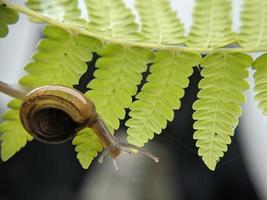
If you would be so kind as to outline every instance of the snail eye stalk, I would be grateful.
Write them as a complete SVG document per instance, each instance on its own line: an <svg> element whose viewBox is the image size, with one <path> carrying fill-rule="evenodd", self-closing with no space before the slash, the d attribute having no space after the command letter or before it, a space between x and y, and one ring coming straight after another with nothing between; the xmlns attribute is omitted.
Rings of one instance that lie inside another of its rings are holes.
<svg viewBox="0 0 267 200"><path fill-rule="evenodd" d="M146 156L152 159L155 163L159 163L159 158L155 156L143 148L141 148L135 145L123 142L118 142L115 144L111 144L108 148L104 149L103 153L101 155L98 160L99 163L102 164L104 160L105 157L109 154L110 150L115 148L119 148L119 149L121 153L125 153L132 154L134 149ZM113 163L115 170L118 170L118 163L116 158L113 158Z"/></svg>
<svg viewBox="0 0 267 200"><path fill-rule="evenodd" d="M159 158L155 156L143 148L137 146L132 144L126 143L120 143L122 151L123 152L132 153L132 149L136 150L146 156L152 159L155 163L159 163Z"/></svg>

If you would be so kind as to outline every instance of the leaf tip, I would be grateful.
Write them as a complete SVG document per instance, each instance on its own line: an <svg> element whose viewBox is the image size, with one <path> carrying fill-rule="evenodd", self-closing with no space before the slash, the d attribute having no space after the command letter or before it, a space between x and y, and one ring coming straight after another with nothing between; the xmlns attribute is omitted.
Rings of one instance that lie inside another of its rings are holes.
<svg viewBox="0 0 267 200"><path fill-rule="evenodd" d="M208 169L212 171L215 171L216 167L216 166L218 162L214 160L207 159L203 157L203 160Z"/></svg>
<svg viewBox="0 0 267 200"><path fill-rule="evenodd" d="M4 145L1 145L1 155L2 161L6 162L7 161L13 156L14 156L16 152L12 152L5 150L6 149L2 146Z"/></svg>

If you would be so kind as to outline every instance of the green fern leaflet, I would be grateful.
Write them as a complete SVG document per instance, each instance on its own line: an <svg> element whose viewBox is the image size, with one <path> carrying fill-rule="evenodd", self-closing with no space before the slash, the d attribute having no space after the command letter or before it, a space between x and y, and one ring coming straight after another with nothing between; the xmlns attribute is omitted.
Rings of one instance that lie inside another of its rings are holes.
<svg viewBox="0 0 267 200"><path fill-rule="evenodd" d="M166 128L167 120L172 122L174 115L173 109L179 109L181 104L179 100L184 96L184 88L188 87L189 81L188 77L193 73L192 67L199 64L201 59L200 55L196 53L180 53L164 51L155 52L155 59L153 64L150 69L150 74L147 79L147 83L143 87L141 92L136 97L137 99L130 108L132 111L128 114L132 117L125 124L129 127L128 132L128 141L133 144L140 146L143 146L150 139L154 138L154 133L159 134L161 133L162 129Z"/></svg>
<svg viewBox="0 0 267 200"><path fill-rule="evenodd" d="M241 23L242 21L241 31L239 35L238 41L240 45L240 46L245 47L251 48L252 47L267 47L267 1L265 0L243 0L244 2L243 8L241 14Z"/></svg>
<svg viewBox="0 0 267 200"><path fill-rule="evenodd" d="M169 0L136 0L136 6L141 18L141 24L142 22L141 30L145 38L145 41L149 42L153 42L161 44L176 44L183 43L185 39L184 35L184 30L183 25L177 17L175 12L171 8Z"/></svg>
<svg viewBox="0 0 267 200"><path fill-rule="evenodd" d="M1 157L3 161L7 161L10 158L23 147L26 145L27 141L31 141L33 139L32 136L27 133L20 122L19 115L20 101L18 100L11 100L13 101L9 102L8 107L12 109L8 111L1 118L5 121L0 124L0 132L2 133L0 138L1 142Z"/></svg>
<svg viewBox="0 0 267 200"><path fill-rule="evenodd" d="M72 144L76 146L75 149L75 150L77 153L77 157L81 164L84 169L88 169L89 166L94 158L97 156L98 152L102 151L103 148L95 134L91 129L87 128L79 132L75 138L73 139Z"/></svg>
<svg viewBox="0 0 267 200"><path fill-rule="evenodd" d="M75 24L82 24L85 22L84 21L80 19L81 12L79 8L78 7L78 0L29 0L25 0L25 4L30 8L43 14L47 16L49 16L57 20L74 23ZM38 22L40 21L32 18L33 21Z"/></svg>
<svg viewBox="0 0 267 200"><path fill-rule="evenodd" d="M139 26L135 22L134 17L130 9L126 7L126 6L122 0L114 0L110 1L104 0L86 0L87 9L89 14L90 21L87 27L90 30L111 36L112 37L116 37L124 39L133 40L138 40L142 39L141 35L137 31Z"/></svg>
<svg viewBox="0 0 267 200"><path fill-rule="evenodd" d="M209 169L214 170L219 160L227 150L227 146L231 141L230 136L233 136L235 127L238 125L238 118L241 114L241 104L245 103L245 99L243 92L250 87L245 79L248 77L248 72L247 68L252 64L252 58L247 55L239 53L213 53L206 56L201 64L203 68L200 74L204 77L199 84L200 91L198 94L198 100L193 105L194 112L193 117L196 121L194 124L195 133L193 138L197 140L196 145L199 149L198 152Z"/></svg>
<svg viewBox="0 0 267 200"><path fill-rule="evenodd" d="M13 24L17 22L19 18L19 16L17 12L12 9L9 8L4 5L0 5L0 37L5 37L8 33L8 26L9 24Z"/></svg>
<svg viewBox="0 0 267 200"><path fill-rule="evenodd" d="M196 4L193 13L193 24L189 33L187 43L186 41L186 46L203 48L206 47L222 47L232 43L236 40L231 30L232 23L231 8L231 0L196 0Z"/></svg>
<svg viewBox="0 0 267 200"><path fill-rule="evenodd" d="M254 88L255 94L255 98L258 102L259 100L259 107L263 112L264 115L267 115L267 55L266 53L257 58L253 65L254 71L255 69L254 78L255 86Z"/></svg>
<svg viewBox="0 0 267 200"><path fill-rule="evenodd" d="M92 59L92 52L101 46L100 42L94 39L81 35L72 35L62 29L56 27L50 26L46 26L43 31L45 38L40 41L38 46L38 50L33 56L34 61L26 66L25 69L29 74L24 77L20 80L20 84L27 86L31 88L35 88L40 86L52 84L57 84L71 86L77 84L81 76L87 69L86 63Z"/></svg>

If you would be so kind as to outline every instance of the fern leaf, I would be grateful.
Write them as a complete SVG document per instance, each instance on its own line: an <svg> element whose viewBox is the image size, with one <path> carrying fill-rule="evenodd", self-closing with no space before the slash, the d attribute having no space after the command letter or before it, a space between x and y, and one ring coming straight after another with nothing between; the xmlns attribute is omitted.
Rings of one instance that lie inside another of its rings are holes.
<svg viewBox="0 0 267 200"><path fill-rule="evenodd" d="M185 39L184 35L184 28L182 23L177 17L175 12L171 9L170 2L169 0L136 0L136 6L141 18L142 26L142 33L144 34L146 42L153 42L161 44L176 44L183 43Z"/></svg>
<svg viewBox="0 0 267 200"><path fill-rule="evenodd" d="M0 138L2 142L1 145L1 157L3 161L7 161L10 158L23 147L26 145L27 141L31 141L33 137L29 135L23 128L21 123L17 123L20 121L19 116L20 101L18 100L13 100L7 105L12 109L8 111L7 111L2 117L4 121L0 125L0 132L2 132L1 136Z"/></svg>
<svg viewBox="0 0 267 200"><path fill-rule="evenodd" d="M240 46L245 47L251 48L256 47L267 47L267 1L265 0L244 0L243 9L241 13L241 23L242 21L241 31L239 35L239 41Z"/></svg>
<svg viewBox="0 0 267 200"><path fill-rule="evenodd" d="M253 67L255 71L254 76L255 88L254 86L255 95L255 99L260 102L259 103L258 107L262 110L264 115L267 115L267 73L267 53L263 54L254 61Z"/></svg>
<svg viewBox="0 0 267 200"><path fill-rule="evenodd" d="M103 0L85 0L89 14L90 22L87 28L96 32L113 37L116 37L121 39L134 40L139 40L143 37L137 32L138 26L135 22L134 16L129 8L128 9L122 0L115 0L111 1Z"/></svg>
<svg viewBox="0 0 267 200"><path fill-rule="evenodd" d="M231 0L196 0L194 9L193 14L193 24L190 31L186 45L192 47L206 48L213 47L221 47L225 46L234 42L235 38L231 30L232 23L231 20L232 15L231 14Z"/></svg>
<svg viewBox="0 0 267 200"><path fill-rule="evenodd" d="M99 142L97 137L94 132L91 129L87 128L89 129L85 129L79 132L74 139L73 138L72 144L76 146L75 149L75 150L77 153L77 157L81 164L84 169L88 169L88 168L92 161L97 155L98 152L102 151L102 146Z"/></svg>
<svg viewBox="0 0 267 200"><path fill-rule="evenodd" d="M54 19L66 22L70 22L78 24L82 24L85 22L84 21L80 19L81 12L79 8L78 7L78 0L26 0L25 3L31 9L41 13ZM38 20L34 19L32 20L38 22Z"/></svg>
<svg viewBox="0 0 267 200"><path fill-rule="evenodd" d="M19 16L17 12L12 9L7 7L4 5L0 5L0 37L5 37L8 33L8 26L9 24L13 24L17 22L19 18Z"/></svg>
<svg viewBox="0 0 267 200"><path fill-rule="evenodd" d="M131 111L129 114L132 118L127 121L125 125L129 127L128 131L128 141L133 144L140 146L143 146L148 140L154 138L154 133L159 134L167 126L167 121L172 121L174 116L173 109L180 109L180 100L184 95L184 88L188 87L189 81L188 77L193 73L192 66L199 64L201 59L200 55L196 53L179 53L164 51L155 52L155 60L150 70L151 74L147 77L147 82L143 87L141 92L136 96L137 100L130 106Z"/></svg>
<svg viewBox="0 0 267 200"><path fill-rule="evenodd" d="M240 53L212 53L204 58L201 65L204 69L200 72L203 77L199 84L200 91L198 94L198 100L193 105L194 112L193 117L196 121L193 126L195 130L194 137L197 141L195 145L199 148L198 152L209 169L214 170L217 163L227 150L227 146L231 141L230 136L233 136L235 127L238 125L238 118L241 114L241 104L244 103L245 99L243 92L250 87L245 79L248 77L248 72L247 68L251 65L253 60L250 56Z"/></svg>
<svg viewBox="0 0 267 200"><path fill-rule="evenodd" d="M26 66L25 69L29 74L24 77L20 80L20 84L32 88L38 87L43 85L56 84L68 86L70 87L77 83L80 77L87 69L86 62L90 61L92 57L92 51L95 51L100 45L100 41L80 35L72 35L64 30L53 26L45 26L44 33L45 39L41 40L38 46L38 50L33 57L34 61ZM1 143L2 148L1 152L3 160L7 160L26 144L26 141L33 139L25 131L21 124L19 117L19 106L18 102L15 107L13 100L10 105L11 109L3 115L4 122L0 126L0 132L2 132Z"/></svg>
<svg viewBox="0 0 267 200"><path fill-rule="evenodd" d="M87 67L86 63L92 59L92 51L96 51L96 49L100 46L100 42L94 39L81 35L73 35L69 33L62 29L52 26L48 26L43 30L45 38L40 41L38 46L38 50L33 56L34 61L26 66L25 69L29 74L24 77L20 80L20 84L33 88L38 87L43 85L54 84L66 85L71 86L78 83L80 76L86 71Z"/></svg>
<svg viewBox="0 0 267 200"><path fill-rule="evenodd" d="M136 94L137 90L137 85L139 85L141 81L142 77L142 72L146 71L147 66L145 65L151 60L151 51L145 49L133 47L124 47L117 45L107 45L97 53L102 57L97 61L96 66L98 69L94 72L95 79L90 82L88 86L91 90L86 93L87 97L95 103L97 111L110 128L110 130L118 129L120 124L119 120L124 119L125 115L125 108L128 108L132 102L132 96Z"/></svg>

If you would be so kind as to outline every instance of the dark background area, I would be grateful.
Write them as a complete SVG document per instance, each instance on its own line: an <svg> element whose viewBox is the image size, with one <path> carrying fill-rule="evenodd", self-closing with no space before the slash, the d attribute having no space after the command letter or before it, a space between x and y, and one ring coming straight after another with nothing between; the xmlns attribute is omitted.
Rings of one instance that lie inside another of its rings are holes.
<svg viewBox="0 0 267 200"><path fill-rule="evenodd" d="M164 171L153 163L146 170L143 166L137 173L141 170L151 171L151 174L146 174L139 177L138 181L134 182L134 187L138 191L138 196L129 196L129 199L152 200L156 200L149 194L160 192L152 188L146 190L147 186L152 184L155 180L155 174L160 177L163 176L167 181L171 180L172 186L168 191L174 194L166 194L166 200L182 199L189 200L234 200L238 199L247 200L257 200L258 198L249 177L235 135L228 151L225 156L220 162L215 172L212 172L207 169L197 154L197 149L195 146L195 142L192 138L193 133L192 104L195 101L198 90L197 85L200 78L200 70L196 67L194 73L191 77L190 86L186 90L186 94L182 101L182 106L180 110L175 112L175 118L173 122L169 123L167 129L160 136L156 136L151 145L162 160L161 166L167 163L166 160L170 160L171 165L170 170ZM88 170L83 170L76 158L76 154L73 147L70 142L58 145L53 145L43 144L37 141L31 142L11 159L5 163L0 163L0 200L75 200L80 198L81 187L85 184L87 179L95 179L95 173L103 173L98 169L103 167L95 160ZM93 60L89 65L88 71L82 77L79 86L74 86L84 92L86 91L86 85L93 76L94 67L97 56L95 55ZM116 178L102 177L103 180L97 180L98 183L102 181L109 181L111 185L120 184ZM159 145L164 148L165 154L157 151ZM99 184L96 193L100 193L103 189L101 184ZM126 186L130 191L132 186L123 185L117 188L119 190ZM164 187L171 187L159 182L160 187L164 190ZM111 165L107 173L114 173ZM124 177L125 181L130 181L131 177ZM111 196L106 199L114 200ZM235 134L238 135L238 128ZM120 174L120 170L115 173ZM119 191L111 190L115 193ZM107 162L102 165L108 165Z"/></svg>

